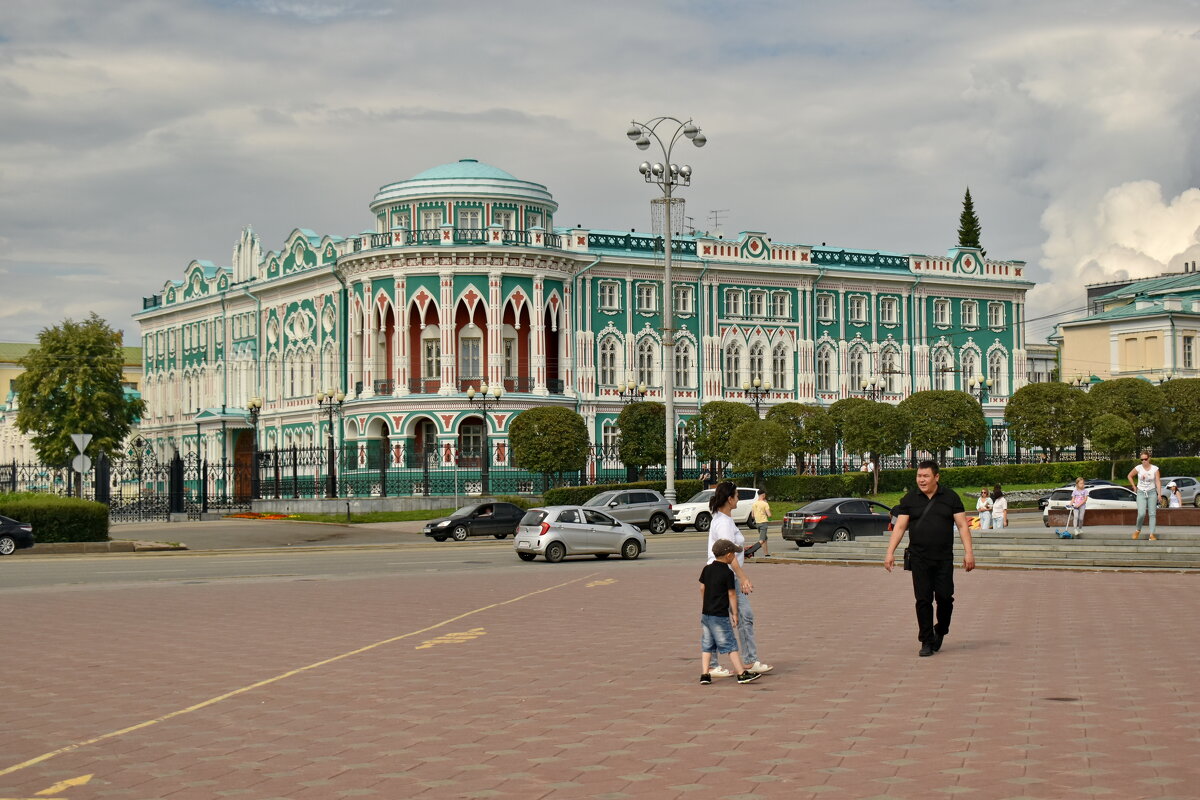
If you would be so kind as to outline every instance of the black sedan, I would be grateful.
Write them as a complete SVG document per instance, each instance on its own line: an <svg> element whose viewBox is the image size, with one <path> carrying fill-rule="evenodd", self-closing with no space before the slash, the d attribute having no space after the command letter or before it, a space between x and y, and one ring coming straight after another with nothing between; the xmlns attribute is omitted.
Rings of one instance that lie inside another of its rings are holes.
<svg viewBox="0 0 1200 800"><path fill-rule="evenodd" d="M424 535L432 537L436 541L441 542L449 538L459 541L464 541L470 536L492 535L499 540L515 534L518 526L526 511L511 503L499 502L488 502L462 507L447 517L430 521L424 528Z"/></svg>
<svg viewBox="0 0 1200 800"><path fill-rule="evenodd" d="M860 536L880 535L891 529L891 508L876 502L859 498L831 498L812 502L795 511L788 512L783 520L782 539L796 541L798 547L810 546L816 542L851 541Z"/></svg>
<svg viewBox="0 0 1200 800"><path fill-rule="evenodd" d="M17 549L32 548L34 545L34 538L31 524L20 522L4 516L0 515L0 556L13 554Z"/></svg>

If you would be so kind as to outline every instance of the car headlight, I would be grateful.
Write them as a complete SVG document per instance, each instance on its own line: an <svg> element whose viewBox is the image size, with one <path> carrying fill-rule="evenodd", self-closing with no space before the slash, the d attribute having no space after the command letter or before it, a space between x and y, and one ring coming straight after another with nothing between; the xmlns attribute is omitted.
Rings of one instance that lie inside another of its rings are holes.
<svg viewBox="0 0 1200 800"><path fill-rule="evenodd" d="M435 527L440 528L449 526L452 522L449 520L444 520L436 523Z"/></svg>

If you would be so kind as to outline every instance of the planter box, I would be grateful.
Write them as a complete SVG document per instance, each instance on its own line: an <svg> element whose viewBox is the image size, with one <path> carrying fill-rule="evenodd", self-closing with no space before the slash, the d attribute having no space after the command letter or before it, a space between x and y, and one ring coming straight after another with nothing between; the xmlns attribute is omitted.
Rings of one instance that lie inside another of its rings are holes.
<svg viewBox="0 0 1200 800"><path fill-rule="evenodd" d="M1136 511L1120 509L1099 509L1085 511L1084 527L1097 526L1127 526L1132 528L1136 521ZM1200 526L1200 508L1190 507L1172 508L1158 508L1156 512L1156 524L1163 527L1180 526ZM1051 509L1048 516L1050 526L1055 527L1066 526L1069 512L1065 509Z"/></svg>

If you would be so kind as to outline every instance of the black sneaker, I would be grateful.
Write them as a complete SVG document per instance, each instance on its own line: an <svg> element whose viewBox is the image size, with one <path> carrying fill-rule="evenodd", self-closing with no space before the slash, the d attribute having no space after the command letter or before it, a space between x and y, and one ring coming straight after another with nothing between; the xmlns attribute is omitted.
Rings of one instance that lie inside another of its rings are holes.
<svg viewBox="0 0 1200 800"><path fill-rule="evenodd" d="M930 643L932 649L935 653L940 651L945 634L940 634L935 631L934 633L934 637Z"/></svg>
<svg viewBox="0 0 1200 800"><path fill-rule="evenodd" d="M700 680L700 685L709 685L713 682L711 676L709 673L705 673L701 675Z"/></svg>
<svg viewBox="0 0 1200 800"><path fill-rule="evenodd" d="M745 671L738 675L737 680L739 684L752 682L762 677L762 674Z"/></svg>
<svg viewBox="0 0 1200 800"><path fill-rule="evenodd" d="M924 642L918 654L921 657L928 657L934 654L935 650L931 642Z"/></svg>

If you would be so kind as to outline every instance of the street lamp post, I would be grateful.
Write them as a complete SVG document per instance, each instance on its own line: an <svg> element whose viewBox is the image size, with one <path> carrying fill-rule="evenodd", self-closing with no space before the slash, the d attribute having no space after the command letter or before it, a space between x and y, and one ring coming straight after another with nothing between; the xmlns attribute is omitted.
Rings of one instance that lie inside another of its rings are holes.
<svg viewBox="0 0 1200 800"><path fill-rule="evenodd" d="M262 406L262 398L257 396L247 399L247 407L250 418L253 433L251 443L251 468L250 481L251 499L258 499L260 494L258 447L258 422Z"/></svg>
<svg viewBox="0 0 1200 800"><path fill-rule="evenodd" d="M860 386L861 391L867 400L878 401L882 396L884 389L882 380L876 379L864 379Z"/></svg>
<svg viewBox="0 0 1200 800"><path fill-rule="evenodd" d="M639 150L649 149L652 140L658 144L663 156L663 163L642 162L638 169L646 182L657 184L661 189L665 198L664 251L662 353L662 367L665 410L665 496L669 503L676 500L675 483L674 340L674 305L672 275L672 229L671 220L673 191L676 186L689 186L692 172L690 166L671 163L671 154L674 146L683 138L690 140L695 147L703 147L707 138L690 119L684 122L670 116L660 116L645 122L632 121L626 134ZM656 129L665 124L664 137L659 136Z"/></svg>
<svg viewBox="0 0 1200 800"><path fill-rule="evenodd" d="M622 386L622 390L619 395L623 403L627 405L637 402L643 399L647 392L647 387L645 383L637 384L634 379L633 375L630 375L626 383Z"/></svg>
<svg viewBox="0 0 1200 800"><path fill-rule="evenodd" d="M756 378L751 382L743 382L742 387L743 390L754 404L756 415L759 414L762 400L769 394L772 388L772 383L768 380L763 382L760 378Z"/></svg>
<svg viewBox="0 0 1200 800"><path fill-rule="evenodd" d="M980 403L981 407L988 402L989 398L990 390L993 385L993 380L979 373L969 379L969 387L971 395ZM977 463L982 466L986 461L986 446L987 436L985 436L984 442L980 444L977 456ZM987 420L985 415L985 425L987 425Z"/></svg>
<svg viewBox="0 0 1200 800"><path fill-rule="evenodd" d="M1069 384L1075 387L1086 393L1089 391L1091 384L1090 376L1086 377L1078 373L1075 378ZM1084 459L1084 442L1082 437L1077 441L1076 448L1076 461L1081 463Z"/></svg>
<svg viewBox="0 0 1200 800"><path fill-rule="evenodd" d="M481 471L481 494L486 495L490 494L489 481L490 462L491 458L488 412L497 406L503 394L503 388L501 384L497 384L489 388L488 384L482 382L478 394L473 386L467 389L468 404L480 406L484 419L483 433Z"/></svg>
<svg viewBox="0 0 1200 800"><path fill-rule="evenodd" d="M337 484L336 453L334 433L334 418L336 413L340 418L345 397L345 393L338 391L331 387L326 392L318 392L315 398L320 410L326 414L328 422L327 435L327 457L328 461L327 478L327 498L337 498Z"/></svg>

